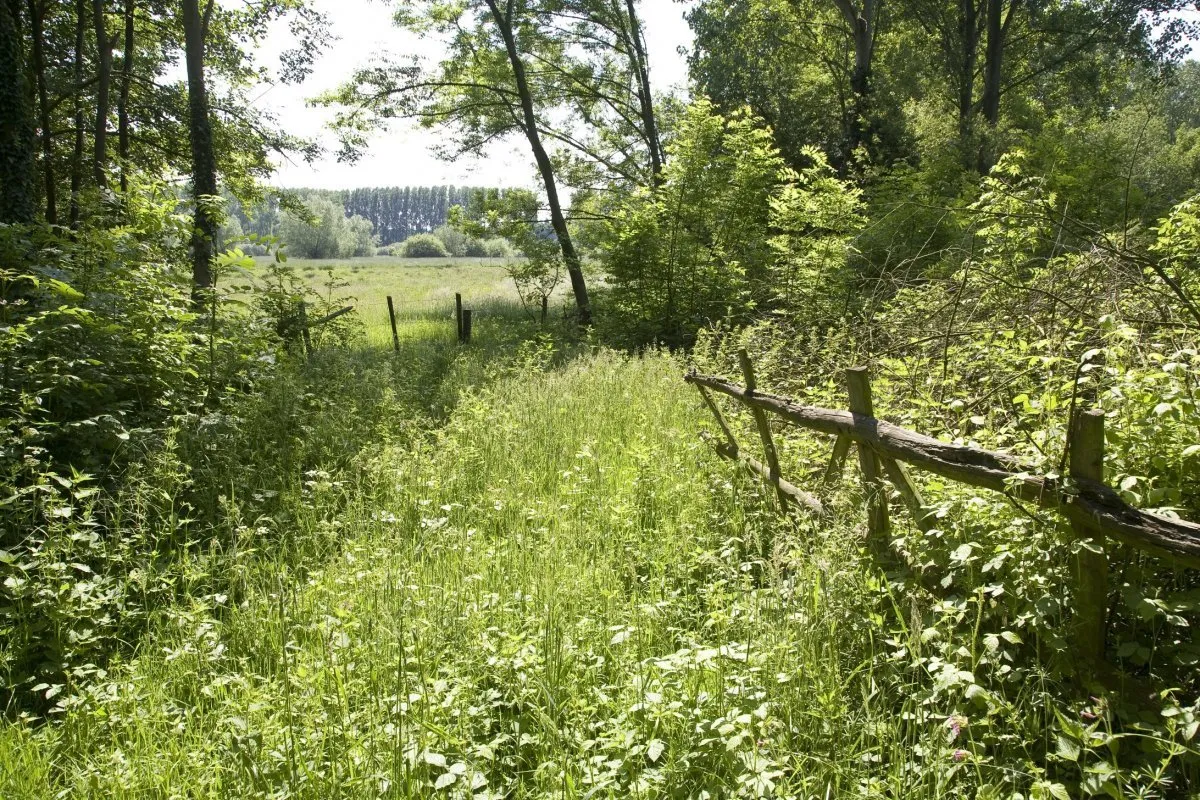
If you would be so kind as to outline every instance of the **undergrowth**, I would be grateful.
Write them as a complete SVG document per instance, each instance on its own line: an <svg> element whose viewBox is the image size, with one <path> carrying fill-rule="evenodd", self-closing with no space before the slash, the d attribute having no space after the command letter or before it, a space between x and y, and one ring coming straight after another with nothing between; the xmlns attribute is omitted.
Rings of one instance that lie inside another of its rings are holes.
<svg viewBox="0 0 1200 800"><path fill-rule="evenodd" d="M258 548L235 592L191 592L158 619L135 656L63 695L49 725L19 720L2 729L0 771L4 796L189 797L1066 797L1084 786L1116 796L1181 797L1196 754L1170 738L1194 719L1194 707L1134 734L1112 734L1112 710L1038 665L1018 629L993 626L987 591L934 602L882 570L861 552L858 499L852 488L834 498L838 523L779 518L758 485L716 461L696 435L706 412L680 385L681 361L656 353L637 359L605 353L562 361L545 340L533 340L461 397L444 422L424 435L373 437L342 471L311 470L291 501L288 524L248 520L240 535L246 549ZM261 546L289 533L338 542L299 563Z"/></svg>

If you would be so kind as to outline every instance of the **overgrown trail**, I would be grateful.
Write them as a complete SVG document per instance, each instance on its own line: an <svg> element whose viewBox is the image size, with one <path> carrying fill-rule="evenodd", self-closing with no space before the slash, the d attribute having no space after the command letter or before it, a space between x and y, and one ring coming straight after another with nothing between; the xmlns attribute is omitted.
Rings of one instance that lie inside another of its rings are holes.
<svg viewBox="0 0 1200 800"><path fill-rule="evenodd" d="M681 386L679 363L658 354L637 360L602 353L549 371L524 367L462 401L438 436L416 445L381 447L356 486L316 477L308 484L306 501L346 543L337 559L303 576L287 572L252 579L224 613L182 609L129 666L119 667L59 725L33 733L8 729L7 782L20 796L173 797L569 797L836 796L856 786L875 761L913 746L899 739L875 740L870 693L880 691L861 670L868 632L854 550L828 535L817 553L788 557L756 488L731 481L695 437L702 410ZM934 791L941 778L916 779Z"/></svg>

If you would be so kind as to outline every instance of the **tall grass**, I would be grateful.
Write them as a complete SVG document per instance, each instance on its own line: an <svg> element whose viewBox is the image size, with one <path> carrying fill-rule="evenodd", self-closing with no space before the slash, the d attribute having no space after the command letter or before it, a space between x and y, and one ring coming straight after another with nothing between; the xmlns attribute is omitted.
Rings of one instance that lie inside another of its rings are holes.
<svg viewBox="0 0 1200 800"><path fill-rule="evenodd" d="M239 461L247 474L212 502L226 509L227 532L216 551L171 572L188 580L126 657L64 688L48 721L22 716L0 724L0 797L415 798L1065 797L1068 785L1122 797L1186 796L1196 754L1185 735L1196 710L1179 708L1168 729L1153 721L1112 737L1108 708L1038 666L1037 643L989 626L999 607L986 591L931 599L862 554L861 501L852 484L831 499L833 520L778 517L769 492L714 457L696 436L707 412L680 379L683 362L655 351L640 358L556 345L547 331L521 314L483 314L471 347L456 344L449 323L436 315L407 321L399 355L387 348L319 349L313 360L260 394L242 414ZM805 458L811 447L784 441L791 458Z"/></svg>
<svg viewBox="0 0 1200 800"><path fill-rule="evenodd" d="M354 483L315 473L305 483L294 524L333 531L344 546L322 564L302 567L263 555L238 597L217 597L173 609L136 657L72 699L58 722L38 729L9 725L0 744L5 796L204 797L503 797L944 796L967 763L955 760L943 720L905 697L910 687L875 659L888 592L859 558L852 533L778 522L756 487L716 466L695 437L702 410L679 387L680 363L662 354L635 360L602 353L546 371L547 351L526 346L524 359L494 384L465 396L436 436L373 448Z"/></svg>

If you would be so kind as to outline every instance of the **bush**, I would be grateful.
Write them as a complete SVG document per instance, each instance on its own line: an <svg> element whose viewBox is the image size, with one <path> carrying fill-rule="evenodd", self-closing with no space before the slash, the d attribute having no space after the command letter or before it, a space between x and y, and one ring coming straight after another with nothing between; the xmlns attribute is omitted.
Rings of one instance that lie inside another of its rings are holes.
<svg viewBox="0 0 1200 800"><path fill-rule="evenodd" d="M369 220L357 215L347 218L343 207L334 200L318 195L310 195L303 200L310 218L306 219L299 215L288 212L283 214L280 227L281 238L286 242L290 254L300 258L326 259L370 256L373 252L378 240L373 231L373 225Z"/></svg>
<svg viewBox="0 0 1200 800"><path fill-rule="evenodd" d="M506 239L499 237L495 237L483 241L484 256L490 258L510 258L514 256L515 252L513 247Z"/></svg>
<svg viewBox="0 0 1200 800"><path fill-rule="evenodd" d="M450 252L440 238L432 234L417 234L404 241L399 247L400 255L405 258L446 258L450 256Z"/></svg>

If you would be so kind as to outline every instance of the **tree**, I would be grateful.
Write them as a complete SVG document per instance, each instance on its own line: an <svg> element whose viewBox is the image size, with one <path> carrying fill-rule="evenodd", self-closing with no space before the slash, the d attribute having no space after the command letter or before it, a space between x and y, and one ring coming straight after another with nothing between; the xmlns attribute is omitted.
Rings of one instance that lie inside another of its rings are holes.
<svg viewBox="0 0 1200 800"><path fill-rule="evenodd" d="M454 6L414 0L400 5L397 22L416 31L436 30L449 38L449 56L433 67L385 62L358 71L347 84L324 100L344 107L339 119L347 156L362 147L370 130L393 116L407 116L450 129L456 134L442 154L451 159L465 152L480 153L488 143L511 134L523 136L533 157L544 192L550 225L555 232L582 323L591 319L583 268L560 197L561 170L569 152L631 186L651 182L662 164L661 144L649 92L649 69L635 8L628 2L592 0L475 0ZM644 144L646 170L641 171L641 159L628 145L634 136ZM595 136L579 135L581 121ZM554 143L562 149L556 154L549 149Z"/></svg>
<svg viewBox="0 0 1200 800"><path fill-rule="evenodd" d="M19 0L3 0L0 4L0 223L30 223L35 217L34 188L35 179L34 164L34 132L26 72L22 17Z"/></svg>
<svg viewBox="0 0 1200 800"><path fill-rule="evenodd" d="M331 194L307 193L301 200L297 209L284 211L279 221L279 235L291 254L297 257L319 259L345 258L372 255L377 242L371 222L357 215L347 217L345 209Z"/></svg>
<svg viewBox="0 0 1200 800"><path fill-rule="evenodd" d="M811 144L819 147L841 172L848 168L854 147L867 135L860 121L866 112L866 95L855 95L851 84L856 65L852 48L846 48L847 18L829 3L803 0L704 0L688 12L688 20L695 33L694 48L689 58L691 73L701 92L729 114L746 105L774 130L782 154L794 168L803 168L803 149ZM870 69L876 50L873 28L871 38L859 41L871 47L864 55L857 83L859 89L870 85Z"/></svg>
<svg viewBox="0 0 1200 800"><path fill-rule="evenodd" d="M202 292L213 285L211 266L213 248L220 222L214 203L218 191L214 148L205 73L205 46L216 0L209 0L202 13L198 0L182 0L181 9L185 38L185 52L188 88L189 134L192 157L192 197L194 205L194 228L192 238L192 275L194 292Z"/></svg>

